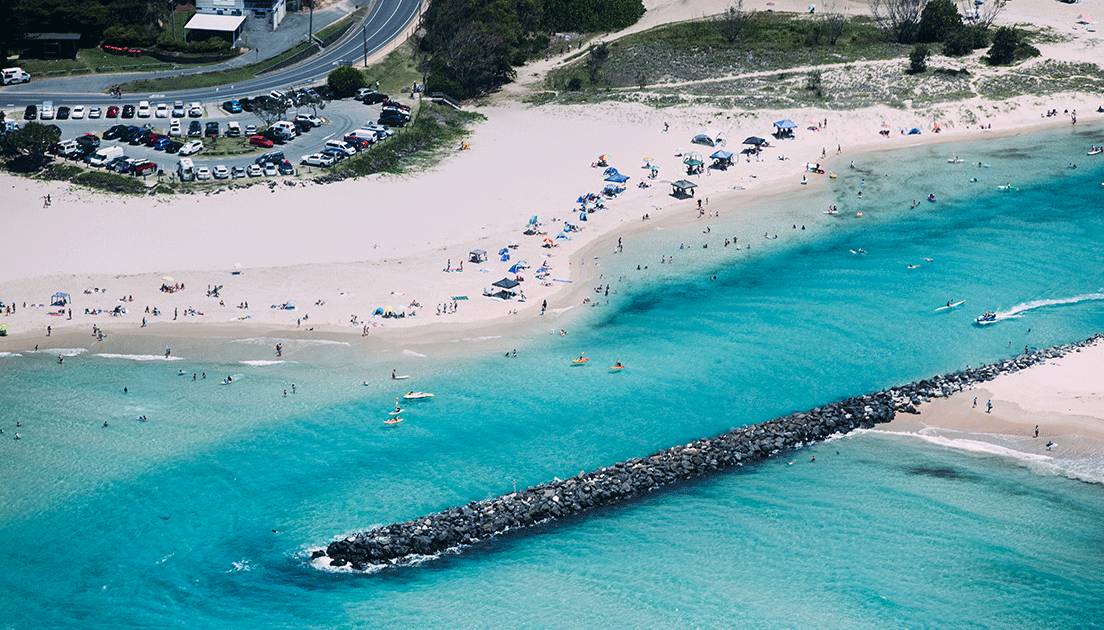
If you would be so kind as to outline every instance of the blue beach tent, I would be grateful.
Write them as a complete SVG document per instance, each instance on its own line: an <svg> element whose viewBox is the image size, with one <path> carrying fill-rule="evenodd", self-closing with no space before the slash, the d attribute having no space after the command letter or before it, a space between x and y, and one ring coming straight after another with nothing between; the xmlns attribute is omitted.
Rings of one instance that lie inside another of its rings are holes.
<svg viewBox="0 0 1104 630"><path fill-rule="evenodd" d="M733 153L722 150L718 150L709 156L712 159L730 159L733 157Z"/></svg>
<svg viewBox="0 0 1104 630"><path fill-rule="evenodd" d="M619 173L615 172L606 177L605 181L613 182L618 183L622 183L628 180L630 178L627 176Z"/></svg>
<svg viewBox="0 0 1104 630"><path fill-rule="evenodd" d="M786 119L774 123L774 126L778 129L782 130L789 129L793 129L798 126L790 119Z"/></svg>

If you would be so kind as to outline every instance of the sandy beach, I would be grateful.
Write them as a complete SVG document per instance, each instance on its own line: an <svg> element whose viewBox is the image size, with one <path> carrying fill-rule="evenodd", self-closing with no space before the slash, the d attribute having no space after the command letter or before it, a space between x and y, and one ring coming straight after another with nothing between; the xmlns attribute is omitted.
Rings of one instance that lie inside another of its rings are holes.
<svg viewBox="0 0 1104 630"><path fill-rule="evenodd" d="M27 350L50 335L73 333L83 347L94 324L112 335L251 336L262 330L280 334L364 338L366 344L474 336L481 330L537 320L546 300L549 318L581 303L600 262L622 238L630 256L633 233L688 223L704 212L746 222L750 238L770 197L824 189L829 177L808 173L806 163L819 163L831 173L873 151L940 142L952 149L955 141L1070 124L1069 116L1040 117L1045 109L1077 110L1093 121L1097 96L1076 94L995 102L978 99L930 109L900 110L884 107L844 112L814 109L743 112L722 111L690 103L662 109L631 103L529 106L519 99L558 59L519 69L519 82L475 109L486 116L469 137L470 151L458 151L430 170L406 176L377 176L339 183L123 199L62 183L47 183L0 175L5 233L0 279L0 300L17 308L3 319L10 335L0 340L0 351ZM731 169L686 177L681 155L692 150L708 156L714 149L689 143L696 130L709 125L726 132L733 153L747 135L770 137L773 121L788 118L799 122L795 140L772 141L760 158L741 159ZM610 155L609 164L630 177L625 191L580 223L577 197L604 188L603 168L594 166L601 155ZM720 12L724 2L650 3L645 19L631 30ZM1071 22L1047 1L1012 4L1002 22L1030 21L1058 26ZM527 261L521 300L488 299L482 293L519 261ZM1069 40L1045 46L1044 54L1057 59L1081 59L1098 35L1078 30ZM694 199L672 198L670 181L687 178L697 185ZM883 123L892 129L918 127L923 135L877 134ZM569 223L579 227L549 249L543 246ZM57 291L72 296L62 315L50 300ZM400 319L373 317L377 309L389 307L408 315ZM467 259L474 248L488 251L488 262L476 266ZM539 235L522 234L533 215L539 220ZM800 3L781 2L774 10L804 10ZM550 269L543 282L532 275L544 262ZM979 122L969 125L959 122L968 109ZM660 168L656 179L645 178L648 164ZM107 312L122 306L127 314L113 318ZM506 247L511 260L500 262L498 252ZM824 208L808 208L809 221ZM165 293L161 285L184 287ZM942 133L929 132L939 122Z"/></svg>

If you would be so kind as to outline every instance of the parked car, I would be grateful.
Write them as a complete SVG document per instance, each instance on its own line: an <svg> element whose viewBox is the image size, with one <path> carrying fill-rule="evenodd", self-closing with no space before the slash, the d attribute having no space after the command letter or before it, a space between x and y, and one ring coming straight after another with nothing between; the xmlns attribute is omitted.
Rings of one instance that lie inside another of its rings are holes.
<svg viewBox="0 0 1104 630"><path fill-rule="evenodd" d="M200 103L194 102L189 105L188 112L188 116L194 118L198 118L203 116L203 109Z"/></svg>
<svg viewBox="0 0 1104 630"><path fill-rule="evenodd" d="M362 128L377 132L377 136L388 137L394 135L394 131L388 127L375 122L366 122Z"/></svg>
<svg viewBox="0 0 1104 630"><path fill-rule="evenodd" d="M242 178L246 176L246 172L245 168L239 165L240 166L233 166L231 169L231 175L233 179Z"/></svg>
<svg viewBox="0 0 1104 630"><path fill-rule="evenodd" d="M98 148L101 143L100 138L95 135L90 133L87 133L75 138L77 143L85 147Z"/></svg>
<svg viewBox="0 0 1104 630"><path fill-rule="evenodd" d="M71 111L70 117L77 120L84 119L86 114L86 110L83 105L79 105L73 107Z"/></svg>
<svg viewBox="0 0 1104 630"><path fill-rule="evenodd" d="M373 143L368 139L355 136L348 136L343 140L359 152L370 147Z"/></svg>
<svg viewBox="0 0 1104 630"><path fill-rule="evenodd" d="M131 125L128 125L120 135L119 140L123 142L129 142L139 135L140 135L145 131L143 128Z"/></svg>
<svg viewBox="0 0 1104 630"><path fill-rule="evenodd" d="M88 111L87 118L92 119L97 119L101 118L103 113L101 107L91 107Z"/></svg>
<svg viewBox="0 0 1104 630"><path fill-rule="evenodd" d="M28 105L25 109L23 119L26 120L36 120L38 117L38 110L37 106L33 105Z"/></svg>
<svg viewBox="0 0 1104 630"><path fill-rule="evenodd" d="M327 149L332 148L347 156L355 155L357 151L353 145L342 140L333 139L327 140L324 146Z"/></svg>
<svg viewBox="0 0 1104 630"><path fill-rule="evenodd" d="M222 103L222 108L229 113L242 113L242 107L240 102L236 100L230 100Z"/></svg>
<svg viewBox="0 0 1104 630"><path fill-rule="evenodd" d="M402 110L408 112L410 111L410 107L393 100L388 99L382 102L382 106L385 108L390 107Z"/></svg>
<svg viewBox="0 0 1104 630"><path fill-rule="evenodd" d="M281 131L271 127L258 134L276 144L283 144L287 139L287 135Z"/></svg>
<svg viewBox="0 0 1104 630"><path fill-rule="evenodd" d="M285 159L284 153L281 151L274 151L272 152L268 152L256 158L255 163L259 165L263 165L267 163L275 163Z"/></svg>
<svg viewBox="0 0 1104 630"><path fill-rule="evenodd" d="M333 165L335 161L333 157L320 153L313 154L301 157L301 163L305 165L327 167Z"/></svg>
<svg viewBox="0 0 1104 630"><path fill-rule="evenodd" d="M165 152L169 154L176 154L183 147L183 143L176 141L171 141L164 149Z"/></svg>
<svg viewBox="0 0 1104 630"><path fill-rule="evenodd" d="M258 135L254 135L249 138L249 144L253 146L257 146L267 148L272 148L274 145L273 141L263 136Z"/></svg>
<svg viewBox="0 0 1104 630"><path fill-rule="evenodd" d="M408 122L411 116L409 112L400 108L390 106L386 106L381 109L381 116L395 116L405 118Z"/></svg>
<svg viewBox="0 0 1104 630"><path fill-rule="evenodd" d="M202 136L202 124L198 121L191 121L189 127L188 136L193 137L198 137Z"/></svg>
<svg viewBox="0 0 1104 630"><path fill-rule="evenodd" d="M157 163L147 160L143 160L139 159L133 163L129 171L132 174L136 176L144 176L155 173L158 169Z"/></svg>
<svg viewBox="0 0 1104 630"><path fill-rule="evenodd" d="M252 164L247 167L247 173L249 177L258 177L263 175L263 169L257 164Z"/></svg>
<svg viewBox="0 0 1104 630"><path fill-rule="evenodd" d="M55 118L58 120L69 120L71 112L71 108L67 106L61 106L57 108Z"/></svg>
<svg viewBox="0 0 1104 630"><path fill-rule="evenodd" d="M168 146L174 142L170 137L163 136L154 141L153 148L156 150L165 150Z"/></svg>
<svg viewBox="0 0 1104 630"><path fill-rule="evenodd" d="M169 131L168 135L175 137L178 137L182 135L182 130L180 122L178 119L173 119L169 127Z"/></svg>
<svg viewBox="0 0 1104 630"><path fill-rule="evenodd" d="M164 139L169 139L166 135L154 132L143 136L143 143L147 146L151 147L155 146L158 141Z"/></svg>
<svg viewBox="0 0 1104 630"><path fill-rule="evenodd" d="M277 176L279 173L276 164L272 163L268 163L263 166L264 176Z"/></svg>
<svg viewBox="0 0 1104 630"><path fill-rule="evenodd" d="M409 117L404 117L395 115L391 115L385 112L385 113L381 115L378 121L379 124L386 125L390 127L403 127L409 121Z"/></svg>
<svg viewBox="0 0 1104 630"><path fill-rule="evenodd" d="M135 117L136 109L134 105L127 104L129 105L124 105L121 112L121 116L124 118L131 118Z"/></svg>
<svg viewBox="0 0 1104 630"><path fill-rule="evenodd" d="M196 178L199 180L208 180L212 179L212 175L211 171L208 167L202 166L197 169L196 174Z"/></svg>
<svg viewBox="0 0 1104 630"><path fill-rule="evenodd" d="M278 101L286 103L290 101L289 97L284 92L277 90L273 90L269 92L269 97Z"/></svg>
<svg viewBox="0 0 1104 630"><path fill-rule="evenodd" d="M185 117L186 113L184 105L182 101L175 101L173 107L172 112L172 116L176 118L180 118Z"/></svg>
<svg viewBox="0 0 1104 630"><path fill-rule="evenodd" d="M122 132L126 129L125 125L118 124L114 125L104 132L103 137L104 140L111 140L119 138Z"/></svg>
<svg viewBox="0 0 1104 630"><path fill-rule="evenodd" d="M239 123L235 121L231 121L227 123L225 135L227 137L239 137L241 134L241 128Z"/></svg>
<svg viewBox="0 0 1104 630"><path fill-rule="evenodd" d="M205 128L204 135L207 137L217 138L219 135L219 122L208 122Z"/></svg>
<svg viewBox="0 0 1104 630"><path fill-rule="evenodd" d="M250 124L245 127L244 131L245 135L250 136L257 134L257 129L256 125Z"/></svg>
<svg viewBox="0 0 1104 630"><path fill-rule="evenodd" d="M137 108L137 116L140 118L149 118L151 115L151 104L147 101L141 101Z"/></svg>
<svg viewBox="0 0 1104 630"><path fill-rule="evenodd" d="M371 88L363 87L358 89L353 98L356 100L362 101L370 95L378 93L377 91Z"/></svg>
<svg viewBox="0 0 1104 630"><path fill-rule="evenodd" d="M123 171L131 159L130 156L120 155L103 164L105 169L115 172L123 172Z"/></svg>
<svg viewBox="0 0 1104 630"><path fill-rule="evenodd" d="M294 125L297 134L301 134L309 131L314 127L311 123L307 121L296 120L291 123Z"/></svg>
<svg viewBox="0 0 1104 630"><path fill-rule="evenodd" d="M346 158L347 154L343 151L335 148L329 147L325 147L320 153L324 155L328 156L332 158L334 162L338 162Z"/></svg>
<svg viewBox="0 0 1104 630"><path fill-rule="evenodd" d="M294 175L295 171L293 166L290 161L285 159L276 166L278 170L281 175Z"/></svg>
<svg viewBox="0 0 1104 630"><path fill-rule="evenodd" d="M157 118L168 118L170 113L169 106L165 103L160 103L156 105L155 116Z"/></svg>
<svg viewBox="0 0 1104 630"><path fill-rule="evenodd" d="M198 140L191 140L183 145L179 151L179 155L185 156L192 155L203 150L203 143Z"/></svg>
<svg viewBox="0 0 1104 630"><path fill-rule="evenodd" d="M372 105L381 103L385 101L389 100L389 95L383 94L377 92L373 92L365 96L362 100L367 105Z"/></svg>
<svg viewBox="0 0 1104 630"><path fill-rule="evenodd" d="M118 106L109 106L106 111L106 118L116 118L119 116L120 110Z"/></svg>
<svg viewBox="0 0 1104 630"><path fill-rule="evenodd" d="M308 115L300 114L295 116L294 121L304 121L310 123L312 127L318 127L322 125L323 121L319 118L313 115Z"/></svg>
<svg viewBox="0 0 1104 630"><path fill-rule="evenodd" d="M147 144L149 138L155 134L151 129L142 129L141 132L132 136L128 143L134 146Z"/></svg>
<svg viewBox="0 0 1104 630"><path fill-rule="evenodd" d="M253 112L255 108L254 105L255 99L246 98L242 98L238 101L240 106L244 112Z"/></svg>
<svg viewBox="0 0 1104 630"><path fill-rule="evenodd" d="M224 165L217 165L213 170L213 174L216 179L228 179L230 176L230 172L228 168Z"/></svg>
<svg viewBox="0 0 1104 630"><path fill-rule="evenodd" d="M54 119L55 113L52 101L44 101L39 108L39 116L40 120L50 120Z"/></svg>

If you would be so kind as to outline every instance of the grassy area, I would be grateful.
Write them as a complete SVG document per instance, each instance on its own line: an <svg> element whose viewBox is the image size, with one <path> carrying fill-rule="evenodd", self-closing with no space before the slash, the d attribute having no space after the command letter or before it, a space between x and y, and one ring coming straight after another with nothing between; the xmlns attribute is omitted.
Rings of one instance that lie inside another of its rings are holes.
<svg viewBox="0 0 1104 630"><path fill-rule="evenodd" d="M334 33L347 24L361 19L367 11L368 7L366 6L358 9L348 16L318 31L313 34L320 39L324 39L328 36Z"/></svg>
<svg viewBox="0 0 1104 630"><path fill-rule="evenodd" d="M394 136L347 160L334 167L334 172L357 176L379 173L400 173L407 169L432 164L444 153L455 149L459 142L471 132L467 128L471 123L485 119L481 114L456 110L438 105L427 104L422 106L415 121Z"/></svg>
<svg viewBox="0 0 1104 630"><path fill-rule="evenodd" d="M377 63L363 69L363 74L370 87L374 87L375 81L380 81L379 91L394 96L409 91L412 83L416 82L421 83L423 79L422 74L417 71L413 57L413 44L409 39Z"/></svg>
<svg viewBox="0 0 1104 630"><path fill-rule="evenodd" d="M199 88L233 84L253 78L256 73L303 50L310 45L304 42L285 52L275 58L233 69L181 76L165 77L154 79L130 82L123 85L124 92L149 92L170 91Z"/></svg>
<svg viewBox="0 0 1104 630"><path fill-rule="evenodd" d="M87 171L73 178L74 183L92 188L119 194L142 195L147 194L147 186L143 180L135 177L125 176L113 173L101 171Z"/></svg>
<svg viewBox="0 0 1104 630"><path fill-rule="evenodd" d="M26 71L39 78L96 73L111 73L133 71L145 71L177 67L184 68L196 67L192 65L175 65L159 61L147 55L136 57L108 54L98 48L79 49L77 59L47 60L27 59L15 62Z"/></svg>

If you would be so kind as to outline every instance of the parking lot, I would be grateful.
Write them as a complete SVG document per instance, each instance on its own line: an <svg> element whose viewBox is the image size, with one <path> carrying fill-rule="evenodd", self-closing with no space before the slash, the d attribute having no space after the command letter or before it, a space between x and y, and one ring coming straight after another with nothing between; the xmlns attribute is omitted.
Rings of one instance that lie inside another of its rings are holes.
<svg viewBox="0 0 1104 630"><path fill-rule="evenodd" d="M168 142L163 139L157 148L138 141L104 137L105 132L117 125L131 126L166 136L179 144L198 139L203 145L203 149L187 156L194 162L196 170L206 169L212 173L211 181L216 181L214 173L249 176L249 167L257 164L258 158L270 152L280 151L293 168L291 172L284 168L284 174L323 170L329 161L315 159L326 150L336 158L343 158L353 150L327 147L327 141L341 141L348 133L379 121L382 104L367 105L354 99L333 100L317 110L316 126L304 123L298 135L282 142L277 139L272 147L251 145L248 132L253 125L261 132L267 128L257 115L247 112L230 113L222 108L224 102L200 103L198 112L189 111L191 103L184 103L183 111L173 111L174 101L148 101L148 108L140 101L123 98L114 105L119 111L116 117L107 117L108 107L102 105L100 118L89 118L91 108L57 98L52 102L53 118L36 122L61 128L61 142L90 133L100 138L99 148L120 147L123 156L135 162L154 162L166 178L175 176L177 165L183 154L166 153ZM316 110L310 106L298 107L292 106L284 119L291 121L298 115L313 116ZM7 120L25 124L23 110L6 110ZM232 122L242 131L238 137L227 137L227 131ZM69 110L69 117L59 120L57 115L61 107ZM218 138L206 137L203 133L218 127ZM179 122L179 135L169 135L175 120ZM199 136L189 135L194 122L201 131ZM311 166L300 165L304 156L312 156ZM266 177L262 163L260 175L254 168L252 177ZM73 119L73 110L83 109L83 117ZM280 175L278 168L269 170L268 177ZM267 145L267 141L258 141L254 144ZM415 105L407 100L403 105Z"/></svg>

